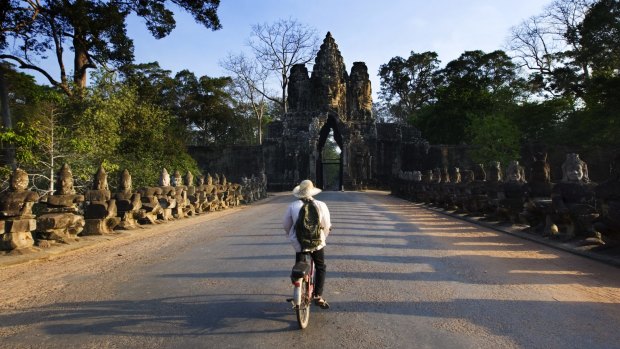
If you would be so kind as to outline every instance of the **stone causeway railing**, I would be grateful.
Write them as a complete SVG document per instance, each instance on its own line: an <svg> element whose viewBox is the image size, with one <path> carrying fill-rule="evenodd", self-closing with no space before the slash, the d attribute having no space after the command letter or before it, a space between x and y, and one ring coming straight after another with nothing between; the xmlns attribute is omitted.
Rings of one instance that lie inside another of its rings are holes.
<svg viewBox="0 0 620 349"><path fill-rule="evenodd" d="M241 179L241 183L229 183L224 175L200 176L195 185L193 176L190 171L183 177L177 170L171 177L165 168L162 170L158 186L133 189L131 176L128 170L121 172L118 190L114 193L109 190L106 171L101 166L94 176L91 188L79 195L74 189L72 172L68 164L64 164L56 175L56 191L41 196L36 192L29 190L29 178L27 173L19 168L14 170L11 176L9 189L0 194L0 250L20 253L35 249L48 247L56 243L70 243L78 240L79 236L112 234L115 229L131 230L143 225L176 220L253 202L266 197L266 178L264 174Z"/></svg>

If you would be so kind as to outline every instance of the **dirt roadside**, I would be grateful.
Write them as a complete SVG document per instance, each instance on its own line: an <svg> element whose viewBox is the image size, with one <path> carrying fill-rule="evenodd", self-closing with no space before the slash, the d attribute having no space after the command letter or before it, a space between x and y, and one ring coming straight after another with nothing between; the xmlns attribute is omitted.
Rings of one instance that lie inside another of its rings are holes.
<svg viewBox="0 0 620 349"><path fill-rule="evenodd" d="M249 208L251 206L241 206L170 222L145 226L129 231L121 231L112 235L83 237L77 242L69 244L58 244L48 248L38 248L33 252L22 254L9 254L0 256L0 295L0 311L8 311L29 307L43 306L54 302L60 293L65 293L70 283L76 283L76 279L87 280L106 275L113 278L115 270L129 268L137 262L146 262L150 259L159 258L170 247L183 241L183 235L197 227ZM262 204L271 201L271 197L255 203Z"/></svg>

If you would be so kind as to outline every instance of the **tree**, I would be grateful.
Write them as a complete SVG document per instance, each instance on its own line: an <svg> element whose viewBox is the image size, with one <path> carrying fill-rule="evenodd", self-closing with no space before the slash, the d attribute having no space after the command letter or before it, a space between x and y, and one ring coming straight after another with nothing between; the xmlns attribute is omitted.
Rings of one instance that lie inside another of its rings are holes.
<svg viewBox="0 0 620 349"><path fill-rule="evenodd" d="M183 0L135 0L121 1L77 0L17 1L11 0L8 7L9 14L2 20L3 34L0 45L8 39L14 39L19 46L18 51L0 54L0 59L7 59L18 63L22 69L34 70L44 75L52 85L59 88L70 96L85 87L87 78L87 70L98 67L121 67L133 62L133 42L126 34L126 19L132 12L144 19L151 34L158 39L167 36L175 27L174 13L165 5L171 3L191 13L197 22L214 31L221 28L216 11L220 0L203 0L199 1ZM46 58L49 53L55 57L60 73L59 78L55 78L34 60L38 57ZM32 22L20 26L14 24L24 17L25 2L37 13ZM64 54L67 48L73 52L73 78L71 83L68 77Z"/></svg>
<svg viewBox="0 0 620 349"><path fill-rule="evenodd" d="M507 114L513 109L523 90L523 84L517 75L515 65L503 51L496 51L489 53L481 51L467 51L457 59L448 63L445 68L438 72L440 83L436 93L437 101L420 109L418 120L413 124L418 127L428 140L435 143L455 144L471 141L470 135L467 131L474 120L490 115Z"/></svg>
<svg viewBox="0 0 620 349"><path fill-rule="evenodd" d="M496 114L474 119L473 119L467 130L470 135L470 143L475 146L472 151L472 159L478 163L488 163L491 161L500 161L500 163L506 163L519 157L520 142L520 136L518 128L513 124L511 120L504 115L500 114Z"/></svg>
<svg viewBox="0 0 620 349"><path fill-rule="evenodd" d="M384 100L387 107L397 120L404 122L409 118L416 119L415 115L423 106L431 104L434 100L437 85L436 74L439 68L439 61L435 52L416 53L412 51L410 55L407 59L398 56L391 59L387 64L381 65L379 72L381 88L379 93L380 98Z"/></svg>
<svg viewBox="0 0 620 349"><path fill-rule="evenodd" d="M600 0L589 9L582 22L578 25L579 39L583 57L579 61L588 61L592 62L593 75L609 77L615 75L620 67L620 3L616 0Z"/></svg>
<svg viewBox="0 0 620 349"><path fill-rule="evenodd" d="M521 64L532 72L530 82L534 88L545 91L554 96L560 95L582 97L585 84L590 77L589 62L583 54L583 48L578 27L594 0L556 0L546 8L542 14L532 17L511 29L511 35L508 42L508 49Z"/></svg>
<svg viewBox="0 0 620 349"><path fill-rule="evenodd" d="M229 55L226 60L222 61L220 65L227 70L234 74L233 86L235 95L240 103L248 106L257 122L257 143L262 145L262 133L263 121L267 107L266 99L268 98L267 87L268 71L254 61L249 60L244 54L238 55Z"/></svg>
<svg viewBox="0 0 620 349"><path fill-rule="evenodd" d="M312 61L315 57L318 50L318 46L319 40L315 29L300 23L293 19L287 19L285 20L279 20L272 24L257 24L252 26L252 31L249 44L253 51L256 59L262 67L272 72L277 76L280 83L281 91L281 99L275 99L263 91L262 95L275 102L279 103L283 114L287 113L287 98L288 76L293 65L298 64L306 64Z"/></svg>

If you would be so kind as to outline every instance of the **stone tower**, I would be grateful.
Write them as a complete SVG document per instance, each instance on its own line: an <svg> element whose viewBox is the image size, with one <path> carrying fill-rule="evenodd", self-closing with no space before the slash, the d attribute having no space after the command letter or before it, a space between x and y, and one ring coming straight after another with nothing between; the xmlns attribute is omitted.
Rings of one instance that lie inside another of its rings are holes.
<svg viewBox="0 0 620 349"><path fill-rule="evenodd" d="M321 151L330 132L333 131L334 138L341 150L340 163L340 187L344 189L362 189L372 183L376 172L376 166L373 162L377 151L377 131L372 111L371 85L366 65L362 62L354 62L350 75L348 75L342 56L332 35L328 32L317 54L312 73L303 65L295 65L291 70L288 91L288 100L289 112L283 117L281 122L272 123L269 127L264 150L267 174L275 190L281 184L281 190L286 190L291 188L303 179L310 178L321 188L323 181L323 162Z"/></svg>

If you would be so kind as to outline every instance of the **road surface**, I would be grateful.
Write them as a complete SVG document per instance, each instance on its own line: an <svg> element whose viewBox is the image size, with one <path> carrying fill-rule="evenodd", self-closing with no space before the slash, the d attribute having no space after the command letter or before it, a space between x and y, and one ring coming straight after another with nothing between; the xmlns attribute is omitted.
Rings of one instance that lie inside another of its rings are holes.
<svg viewBox="0 0 620 349"><path fill-rule="evenodd" d="M324 295L331 305L329 311L313 307L308 329L298 331L294 313L285 299L292 294L289 276L295 255L281 228L282 215L293 196L280 194L252 205L160 225L38 261L0 267L0 348L405 348L620 348L620 274L617 268L433 212L381 192L324 192L318 196L330 206L334 228L326 246L327 280Z"/></svg>

